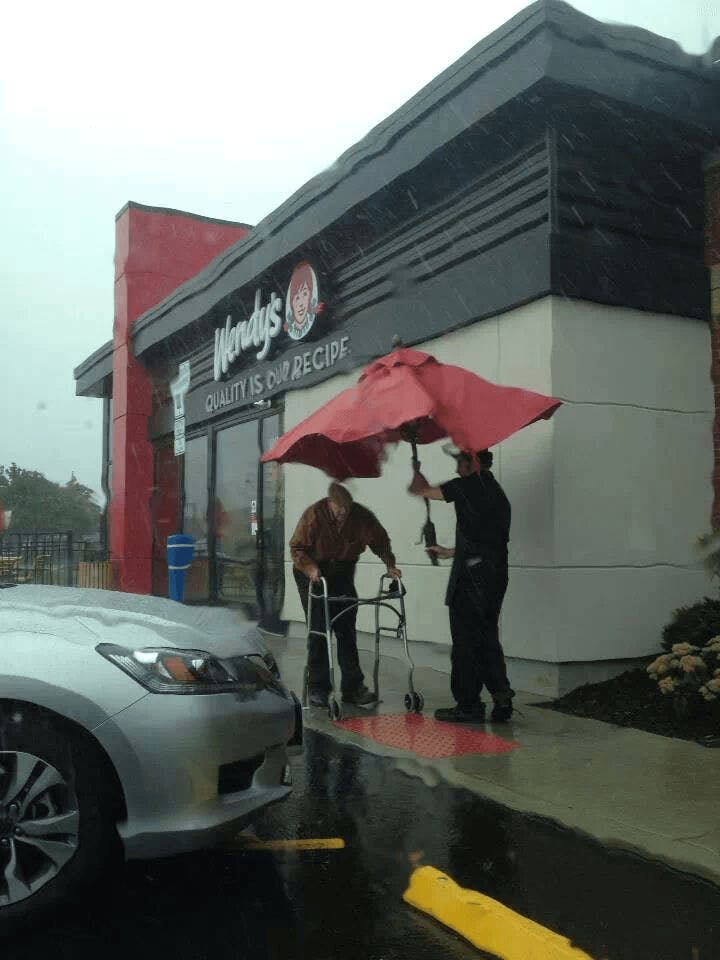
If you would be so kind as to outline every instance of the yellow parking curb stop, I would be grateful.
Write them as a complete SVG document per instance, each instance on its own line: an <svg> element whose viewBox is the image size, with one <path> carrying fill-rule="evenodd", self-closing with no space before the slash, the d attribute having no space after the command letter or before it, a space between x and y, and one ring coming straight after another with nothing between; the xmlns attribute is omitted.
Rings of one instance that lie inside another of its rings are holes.
<svg viewBox="0 0 720 960"><path fill-rule="evenodd" d="M458 886L450 877L429 865L417 869L412 873L408 888L402 897L405 902L426 913L458 933L478 948L505 960L593 960L588 954L576 947L566 938L515 912L487 896Z"/></svg>

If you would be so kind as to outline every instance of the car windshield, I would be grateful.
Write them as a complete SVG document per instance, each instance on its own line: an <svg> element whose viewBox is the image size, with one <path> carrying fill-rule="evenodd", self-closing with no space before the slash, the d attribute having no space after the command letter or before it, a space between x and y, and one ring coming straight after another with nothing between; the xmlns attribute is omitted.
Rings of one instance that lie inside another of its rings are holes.
<svg viewBox="0 0 720 960"><path fill-rule="evenodd" d="M598 960L711 960L720 953L720 865L714 784L720 771L720 3L604 0L333 4L130 3L111 12L78 0L69 4L10 5L3 15L0 97L0 932L10 958L113 948L119 956L304 958L571 957Z"/></svg>

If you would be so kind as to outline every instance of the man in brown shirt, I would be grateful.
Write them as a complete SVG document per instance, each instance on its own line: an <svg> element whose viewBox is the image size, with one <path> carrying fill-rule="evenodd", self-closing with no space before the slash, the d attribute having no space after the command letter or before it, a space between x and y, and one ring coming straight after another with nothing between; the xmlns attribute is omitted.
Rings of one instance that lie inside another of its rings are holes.
<svg viewBox="0 0 720 960"><path fill-rule="evenodd" d="M400 578L388 534L371 511L353 501L351 494L341 484L331 483L327 497L313 504L305 510L290 541L295 578L307 621L308 609L308 591L310 583L318 584L321 577L326 578L330 597L357 598L353 576L359 556L369 547L386 565L389 575ZM373 694L366 688L358 656L356 630L357 608L351 599L330 602L330 615L337 642L338 660L342 675L341 689L343 701L358 704L373 703ZM327 647L324 638L313 633L308 638L309 699L313 706L326 706L330 687ZM325 621L322 601L314 601L311 630L325 631ZM321 593L319 585L314 590Z"/></svg>

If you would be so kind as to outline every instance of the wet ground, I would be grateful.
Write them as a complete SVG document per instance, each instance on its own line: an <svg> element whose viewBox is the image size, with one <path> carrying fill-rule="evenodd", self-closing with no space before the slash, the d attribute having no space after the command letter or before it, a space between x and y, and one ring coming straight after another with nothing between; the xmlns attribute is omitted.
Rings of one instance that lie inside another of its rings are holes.
<svg viewBox="0 0 720 960"><path fill-rule="evenodd" d="M401 898L414 865L429 864L448 873L459 884L489 894L513 909L574 940L597 960L713 960L720 956L720 888L626 853L615 852L546 821L506 810L444 782L425 782L403 771L393 759L376 756L316 732L308 731L305 756L293 760L295 791L290 801L265 813L254 826L259 839L342 838L345 848L296 852L247 851L240 844L210 853L127 867L116 891L102 890L81 910L66 911L43 926L1 945L2 956L18 960L42 957L168 957L198 960L328 958L343 960L455 960L480 956L475 949L438 924L404 904Z"/></svg>

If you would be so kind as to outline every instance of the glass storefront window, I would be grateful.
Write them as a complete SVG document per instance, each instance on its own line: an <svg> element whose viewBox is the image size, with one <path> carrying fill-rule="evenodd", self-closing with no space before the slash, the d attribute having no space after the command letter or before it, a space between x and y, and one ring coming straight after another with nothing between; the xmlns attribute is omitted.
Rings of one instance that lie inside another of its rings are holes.
<svg viewBox="0 0 720 960"><path fill-rule="evenodd" d="M259 559L258 552L258 466L259 462L258 423L254 420L219 430L217 434L215 496L213 514L216 543L215 550L218 599L243 604L249 616L257 617L260 600L258 588Z"/></svg>
<svg viewBox="0 0 720 960"><path fill-rule="evenodd" d="M284 549L285 545L284 514L284 475L282 466L276 463L269 463L262 466L262 534L263 556L263 593L265 620L269 630L279 624L279 618L284 600ZM282 432L280 413L264 419L261 424L262 451L265 452L271 448Z"/></svg>
<svg viewBox="0 0 720 960"><path fill-rule="evenodd" d="M208 439L206 435L187 440L184 458L184 467L183 532L192 535L195 539L195 558L188 574L185 590L185 599L193 601L209 599L210 593L209 561L208 552Z"/></svg>
<svg viewBox="0 0 720 960"><path fill-rule="evenodd" d="M280 412L269 416L223 427L187 441L184 466L183 531L196 538L195 558L186 583L185 598L190 601L217 601L239 605L250 618L259 620L269 630L280 629L280 613L284 600L284 492L282 468L276 464L260 465L260 455L274 444L282 430ZM208 497L208 459L214 449L215 459L212 472L213 493Z"/></svg>
<svg viewBox="0 0 720 960"><path fill-rule="evenodd" d="M154 483L151 501L151 512L153 532L152 561L152 590L155 595L168 596L167 541L169 536L178 532L179 488L179 458L175 456L172 440L154 442Z"/></svg>

